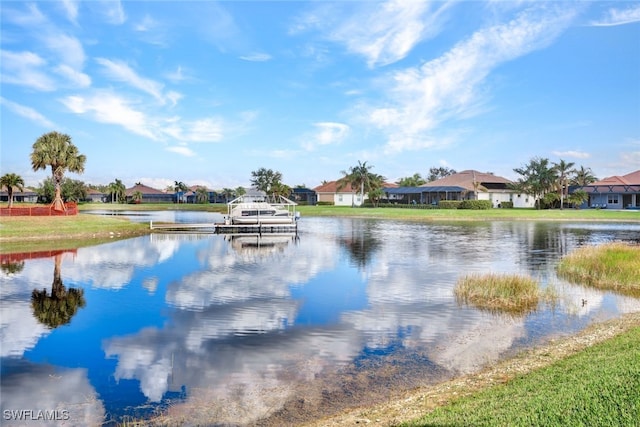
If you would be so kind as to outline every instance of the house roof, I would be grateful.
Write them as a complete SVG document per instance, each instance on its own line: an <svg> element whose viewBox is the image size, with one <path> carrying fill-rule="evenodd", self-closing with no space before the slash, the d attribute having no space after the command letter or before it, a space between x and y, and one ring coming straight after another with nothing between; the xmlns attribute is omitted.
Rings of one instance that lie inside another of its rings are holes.
<svg viewBox="0 0 640 427"><path fill-rule="evenodd" d="M341 186L339 184L339 181L332 181L325 184L318 186L313 189L316 193L357 193L361 190L358 188L353 188L349 183L345 183ZM393 188L398 187L397 184L391 183L383 183L383 188ZM341 187L338 191L339 186Z"/></svg>
<svg viewBox="0 0 640 427"><path fill-rule="evenodd" d="M388 188L384 191L389 194L411 194L434 193L444 193L448 192L453 193L461 192L466 190L465 188L458 186L421 186L417 187L402 187Z"/></svg>
<svg viewBox="0 0 640 427"><path fill-rule="evenodd" d="M154 195L161 194L163 195L168 194L160 190L147 186L143 184L137 184L130 188L125 190L125 192L126 196L130 196L137 191L140 191L143 195L146 194L156 194Z"/></svg>
<svg viewBox="0 0 640 427"><path fill-rule="evenodd" d="M483 186L486 184L508 184L513 182L505 178L488 173L485 173L473 170L465 170L431 182L422 185L421 187L461 187L470 191L475 191L474 183L478 183ZM486 191L486 188L479 187L478 190L482 191Z"/></svg>
<svg viewBox="0 0 640 427"><path fill-rule="evenodd" d="M635 192L640 191L640 170L621 176L612 176L604 178L581 188L589 193L600 193L604 192L617 193Z"/></svg>

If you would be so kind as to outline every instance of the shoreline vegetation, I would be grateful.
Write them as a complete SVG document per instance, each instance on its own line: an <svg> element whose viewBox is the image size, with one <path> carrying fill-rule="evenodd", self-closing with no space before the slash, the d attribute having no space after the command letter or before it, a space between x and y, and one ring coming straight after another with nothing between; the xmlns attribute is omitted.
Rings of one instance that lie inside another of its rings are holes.
<svg viewBox="0 0 640 427"><path fill-rule="evenodd" d="M633 354L640 344L640 313L630 313L618 318L593 324L574 336L559 338L523 352L473 374L407 392L384 403L347 411L307 424L313 426L340 426L357 424L426 426L431 425L503 425L506 419L513 425L569 424L587 419L606 421L605 425L625 425L625 421L640 419L640 402L636 399L640 384L640 360ZM135 223L123 217L81 214L69 217L0 217L0 253L76 248L150 233L149 223ZM316 207L300 206L302 216L343 216L414 221L472 221L511 220L552 221L559 220L600 222L605 221L640 222L640 213L631 211L581 210L542 211L525 209L493 209L488 211L420 210L385 208ZM640 246L615 244L584 248L596 252L586 264L593 267L598 259L605 259L606 268L595 266L601 277L611 277L625 265L636 271ZM226 206L198 205L81 205L82 212L98 209L113 210L199 210L226 213ZM629 273L623 273L623 279L614 279L617 285L606 288L637 296L637 279L627 280ZM586 279L597 273L583 268L575 280L586 286L599 286ZM576 250L577 258L566 256L560 262L572 266L584 262L585 255ZM580 411L571 410L565 396L583 404ZM492 282L505 279L502 275L470 278ZM564 385L560 395L556 391L557 385ZM605 397L594 388L606 391ZM612 251L616 253L604 255L602 251ZM565 267L559 267L559 274L563 274ZM161 416L159 422L171 421ZM627 254L628 246L634 252Z"/></svg>

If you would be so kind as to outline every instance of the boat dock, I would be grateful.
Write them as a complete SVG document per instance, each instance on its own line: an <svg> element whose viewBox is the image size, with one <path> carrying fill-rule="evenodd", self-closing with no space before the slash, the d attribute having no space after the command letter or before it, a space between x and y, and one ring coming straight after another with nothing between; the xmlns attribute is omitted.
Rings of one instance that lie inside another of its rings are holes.
<svg viewBox="0 0 640 427"><path fill-rule="evenodd" d="M150 230L159 232L172 233L208 233L217 234L240 233L268 234L269 233L297 233L297 221L290 224L237 224L215 223L154 223L151 221L149 222Z"/></svg>

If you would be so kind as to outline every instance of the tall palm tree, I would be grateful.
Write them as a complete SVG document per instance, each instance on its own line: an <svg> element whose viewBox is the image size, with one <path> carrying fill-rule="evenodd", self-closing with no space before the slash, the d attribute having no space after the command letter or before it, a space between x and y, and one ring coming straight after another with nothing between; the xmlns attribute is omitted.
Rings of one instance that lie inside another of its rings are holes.
<svg viewBox="0 0 640 427"><path fill-rule="evenodd" d="M198 203L204 204L209 202L209 193L206 187L200 186L198 186L195 192L196 196L196 199Z"/></svg>
<svg viewBox="0 0 640 427"><path fill-rule="evenodd" d="M225 199L225 203L228 203L229 199L233 197L236 192L237 191L230 188L223 188L222 191L223 196L224 194Z"/></svg>
<svg viewBox="0 0 640 427"><path fill-rule="evenodd" d="M541 209L541 198L547 193L552 190L557 180L555 169L549 166L549 160L545 158L540 158L534 157L528 164L521 168L512 169L523 177L518 181L526 192L533 195L537 208Z"/></svg>
<svg viewBox="0 0 640 427"><path fill-rule="evenodd" d="M574 173L573 166L576 164L573 162L566 162L562 158L558 163L554 163L554 168L557 175L558 180L557 184L560 196L560 208L563 209L563 204L566 192L568 191L568 180L569 174Z"/></svg>
<svg viewBox="0 0 640 427"><path fill-rule="evenodd" d="M13 207L13 191L14 187L20 191L24 191L24 187L25 183L21 176L14 173L7 173L0 178L0 187L1 189L4 185L7 189L8 197L8 207L11 208Z"/></svg>
<svg viewBox="0 0 640 427"><path fill-rule="evenodd" d="M52 204L54 210L64 211L65 207L61 195L61 184L63 180L65 171L75 172L80 174L84 172L84 168L86 160L86 156L79 153L78 149L73 143L69 135L59 133L54 131L40 136L33 145L33 150L30 156L33 170L36 171L50 166L55 187L55 193L54 200Z"/></svg>
<svg viewBox="0 0 640 427"><path fill-rule="evenodd" d="M590 168L585 168L584 166L580 166L580 168L575 170L573 178L571 180L572 185L582 186L586 186L598 180L596 176L595 176Z"/></svg>
<svg viewBox="0 0 640 427"><path fill-rule="evenodd" d="M120 179L116 179L116 180L108 185L108 190L111 195L111 202L117 201L119 203L123 202L125 198L126 192L126 188Z"/></svg>
<svg viewBox="0 0 640 427"><path fill-rule="evenodd" d="M174 184L174 189L176 193L176 198L178 203L180 203L180 198L181 194L180 193L188 191L188 189L187 185L183 182L179 181L175 181Z"/></svg>
<svg viewBox="0 0 640 427"><path fill-rule="evenodd" d="M338 181L338 189L343 189L348 183L353 188L360 188L360 200L363 201L365 191L369 192L372 174L369 170L374 166L368 166L366 161L362 162L358 161L358 165L351 167L346 171L340 171L345 176ZM353 207L353 200L352 205Z"/></svg>

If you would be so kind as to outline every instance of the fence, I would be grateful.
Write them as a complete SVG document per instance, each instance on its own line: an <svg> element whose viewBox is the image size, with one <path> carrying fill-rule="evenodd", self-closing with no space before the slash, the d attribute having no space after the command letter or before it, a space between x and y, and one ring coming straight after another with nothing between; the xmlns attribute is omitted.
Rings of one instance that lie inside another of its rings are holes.
<svg viewBox="0 0 640 427"><path fill-rule="evenodd" d="M42 206L20 207L15 207L11 208L5 207L0 208L0 216L61 216L78 215L77 203L69 202L65 204L66 208L65 211L55 211L52 206Z"/></svg>

